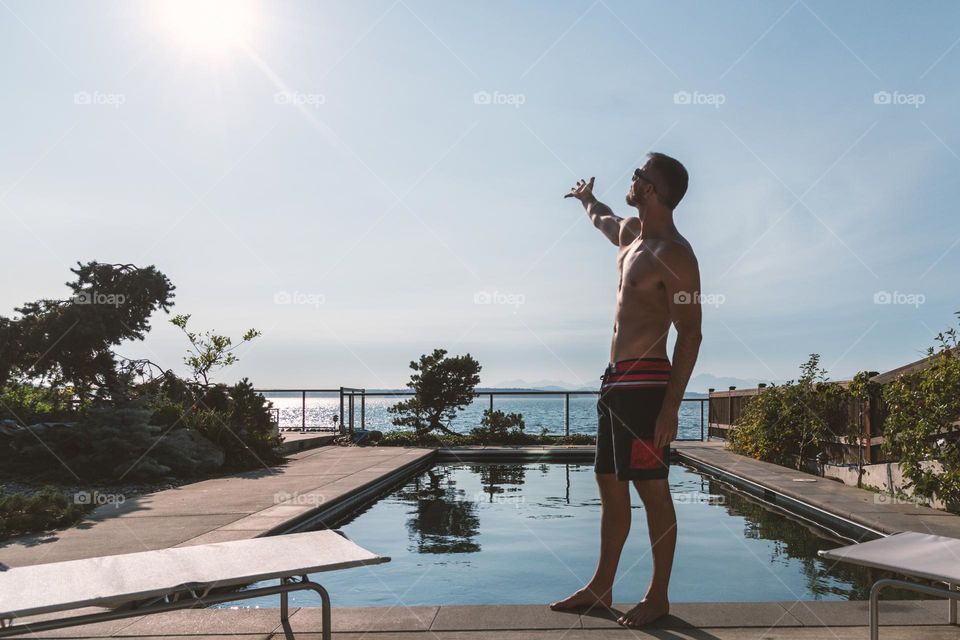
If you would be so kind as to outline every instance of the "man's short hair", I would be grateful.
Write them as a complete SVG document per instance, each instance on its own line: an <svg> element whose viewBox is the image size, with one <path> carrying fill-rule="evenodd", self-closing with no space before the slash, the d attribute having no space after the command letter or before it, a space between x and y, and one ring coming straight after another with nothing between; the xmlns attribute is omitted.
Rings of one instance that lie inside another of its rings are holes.
<svg viewBox="0 0 960 640"><path fill-rule="evenodd" d="M688 173L682 163L671 157L659 152L652 152L647 154L650 161L649 165L651 170L658 178L656 189L657 197L663 205L674 210L686 193L688 186Z"/></svg>

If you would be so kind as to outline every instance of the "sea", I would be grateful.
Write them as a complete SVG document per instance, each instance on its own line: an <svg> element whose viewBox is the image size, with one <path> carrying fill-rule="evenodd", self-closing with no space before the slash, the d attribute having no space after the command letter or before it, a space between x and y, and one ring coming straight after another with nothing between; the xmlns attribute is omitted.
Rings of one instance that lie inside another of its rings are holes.
<svg viewBox="0 0 960 640"><path fill-rule="evenodd" d="M317 392L307 393L305 419L302 409L302 398L300 392L263 392L264 396L271 401L276 412L281 429L300 429L305 424L308 430L335 428L334 416L340 416L340 399L338 393ZM508 413L518 413L523 416L526 432L532 434L548 433L554 435L564 435L564 395L509 395L509 391L497 391L493 401L493 408ZM597 428L597 395L570 395L569 433L595 435ZM411 396L395 395L366 397L363 415L363 427L386 432L403 428L392 424L393 417L386 409ZM678 439L701 439L701 423L706 428L706 407L701 396L684 398L679 415ZM477 399L458 413L448 426L454 431L465 433L480 425L484 410L490 408L490 397L481 391ZM361 428L361 400L358 394L354 401L354 428ZM345 422L349 422L348 400L344 399Z"/></svg>

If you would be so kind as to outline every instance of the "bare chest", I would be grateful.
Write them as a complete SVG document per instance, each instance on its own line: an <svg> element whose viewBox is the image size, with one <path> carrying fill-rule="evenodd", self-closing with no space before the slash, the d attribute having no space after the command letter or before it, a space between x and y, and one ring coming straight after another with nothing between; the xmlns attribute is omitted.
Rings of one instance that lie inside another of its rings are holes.
<svg viewBox="0 0 960 640"><path fill-rule="evenodd" d="M642 290L662 288L660 268L657 257L650 248L640 243L635 246L627 247L618 257L618 265L620 276L620 290L629 289L637 289Z"/></svg>

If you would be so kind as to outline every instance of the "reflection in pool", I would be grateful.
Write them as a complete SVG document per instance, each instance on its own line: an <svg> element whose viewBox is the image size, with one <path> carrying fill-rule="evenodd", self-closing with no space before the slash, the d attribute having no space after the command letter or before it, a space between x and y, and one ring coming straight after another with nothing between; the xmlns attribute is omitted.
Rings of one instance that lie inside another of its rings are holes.
<svg viewBox="0 0 960 640"><path fill-rule="evenodd" d="M392 558L391 563L316 575L316 579L330 590L334 606L379 606L441 604L542 604L566 595L585 584L594 571L598 552L600 507L592 465L552 463L450 463L429 468L340 524L339 528L362 547ZM878 573L822 561L815 552L845 544L825 531L791 518L681 465L673 465L669 479L675 499L679 533L670 594L674 602L788 601L865 599ZM615 602L637 602L645 592L652 566L645 517L639 498L633 493L633 526L623 552L614 593ZM291 594L291 606L319 606L311 594ZM249 605L276 606L276 598L264 598Z"/></svg>

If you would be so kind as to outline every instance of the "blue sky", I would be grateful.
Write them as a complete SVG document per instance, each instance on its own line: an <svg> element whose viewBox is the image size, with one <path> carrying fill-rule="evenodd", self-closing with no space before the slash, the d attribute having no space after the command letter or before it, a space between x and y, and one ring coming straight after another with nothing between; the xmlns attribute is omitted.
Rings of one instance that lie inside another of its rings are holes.
<svg viewBox="0 0 960 640"><path fill-rule="evenodd" d="M616 286L615 251L564 194L578 177L597 176L596 191L621 214L630 173L654 148L681 159L691 174L690 192L676 212L676 223L698 252L704 292L717 304L705 307L703 344L692 390L708 387L708 374L758 380L791 378L810 352L819 352L835 378L864 369L883 371L917 358L959 309L960 225L955 209L960 143L957 121L960 6L952 2L431 2L413 1L241 3L249 19L235 41L206 37L196 9L171 14L155 3L3 1L0 24L4 141L0 151L0 204L5 226L0 314L29 299L64 296L69 267L80 259L155 265L177 285L175 312L192 313L195 326L238 335L251 326L263 331L226 378L248 375L259 386L396 386L406 381L408 361L437 346L479 358L486 386L517 379L595 384L607 357ZM160 314L147 341L119 350L178 368L185 342Z"/></svg>

